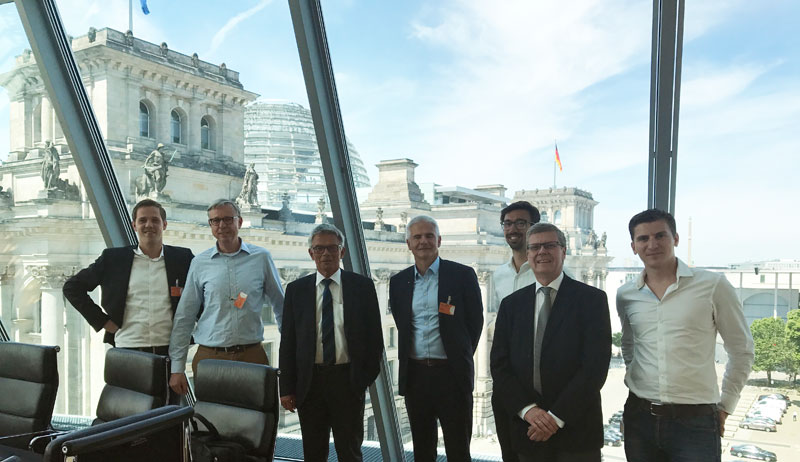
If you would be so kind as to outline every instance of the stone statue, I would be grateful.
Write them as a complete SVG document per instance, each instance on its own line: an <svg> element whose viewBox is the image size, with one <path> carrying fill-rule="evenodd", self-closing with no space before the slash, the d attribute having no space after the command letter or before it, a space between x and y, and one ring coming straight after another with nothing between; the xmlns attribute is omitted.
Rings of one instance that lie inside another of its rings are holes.
<svg viewBox="0 0 800 462"><path fill-rule="evenodd" d="M593 248L597 248L597 237L596 233L592 230L589 235L585 246L588 247Z"/></svg>
<svg viewBox="0 0 800 462"><path fill-rule="evenodd" d="M606 248L607 237L607 233L605 232L604 231L600 239L599 246L601 248Z"/></svg>
<svg viewBox="0 0 800 462"><path fill-rule="evenodd" d="M145 161L143 166L148 182L148 192L156 192L160 194L165 187L168 174L168 163L163 154L164 145L160 143L156 147L148 156Z"/></svg>
<svg viewBox="0 0 800 462"><path fill-rule="evenodd" d="M255 164L251 163L247 168L244 178L242 189L236 201L241 207L258 206L257 188L259 176L255 169Z"/></svg>
<svg viewBox="0 0 800 462"><path fill-rule="evenodd" d="M399 231L404 232L406 228L408 220L408 214L406 211L402 211L400 215L400 222Z"/></svg>
<svg viewBox="0 0 800 462"><path fill-rule="evenodd" d="M282 207L279 211L279 219L284 222L288 222L293 221L293 215L291 210L289 207L291 196L285 192L282 196Z"/></svg>
<svg viewBox="0 0 800 462"><path fill-rule="evenodd" d="M324 197L321 196L317 203L318 209L315 220L315 224L320 224L325 223L325 217L326 219L325 210L326 202Z"/></svg>
<svg viewBox="0 0 800 462"><path fill-rule="evenodd" d="M382 231L384 226L383 215L384 212L382 208L378 207L376 211L376 217L374 223L374 230L378 231Z"/></svg>
<svg viewBox="0 0 800 462"><path fill-rule="evenodd" d="M41 177L44 183L45 189L55 189L58 184L58 180L60 173L60 156L50 140L45 142L45 146L43 154L43 160L41 166Z"/></svg>

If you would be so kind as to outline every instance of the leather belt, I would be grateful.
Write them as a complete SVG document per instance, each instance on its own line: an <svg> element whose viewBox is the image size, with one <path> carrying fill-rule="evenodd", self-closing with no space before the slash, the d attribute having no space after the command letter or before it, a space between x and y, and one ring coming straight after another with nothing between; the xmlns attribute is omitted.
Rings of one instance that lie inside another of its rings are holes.
<svg viewBox="0 0 800 462"><path fill-rule="evenodd" d="M227 347L216 347L201 345L199 346L201 347L213 350L219 353L219 352L232 353L230 352L238 353L242 352L250 348L262 345L259 343L253 343L251 344L235 345Z"/></svg>
<svg viewBox="0 0 800 462"><path fill-rule="evenodd" d="M448 365L448 361L445 359L430 358L422 359L409 358L410 363L422 366L429 367L443 367Z"/></svg>
<svg viewBox="0 0 800 462"><path fill-rule="evenodd" d="M121 348L130 350L134 350L158 355L163 356L168 356L168 350L169 346L165 345L163 346L136 347L121 347Z"/></svg>
<svg viewBox="0 0 800 462"><path fill-rule="evenodd" d="M639 397L630 392L629 400L638 407L648 412L653 416L668 417L690 417L712 415L717 412L717 408L716 404L691 404L661 403L653 402Z"/></svg>

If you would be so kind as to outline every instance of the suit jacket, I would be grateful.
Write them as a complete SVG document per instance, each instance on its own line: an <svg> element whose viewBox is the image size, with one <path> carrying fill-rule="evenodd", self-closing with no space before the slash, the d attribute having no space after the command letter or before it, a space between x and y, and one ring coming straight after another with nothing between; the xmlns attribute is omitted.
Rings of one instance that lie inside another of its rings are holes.
<svg viewBox="0 0 800 462"><path fill-rule="evenodd" d="M541 395L533 388L533 359L535 299L537 295L534 284L523 288L506 297L501 304L497 317L491 353L491 368L493 380L493 392L509 414L513 445L517 452L533 453L536 444L550 444L561 450L586 451L603 447L603 423L600 391L606 379L611 353L611 332L607 297L603 291L574 280L565 275L556 296L544 335L540 360L542 391ZM525 407L533 403L551 412L565 422L565 427L559 430L545 443L531 442L526 435L528 424L517 415Z"/></svg>
<svg viewBox="0 0 800 462"><path fill-rule="evenodd" d="M100 331L109 319L122 328L129 281L136 245L105 249L95 262L66 281L63 288L63 294L96 331ZM168 287L178 286L184 288L190 263L193 257L191 250L187 248L164 245L163 249ZM101 302L102 308L93 301L88 293L94 290L99 284L102 289ZM180 297L170 294L171 308L174 316ZM114 345L114 334L106 332L104 342Z"/></svg>
<svg viewBox="0 0 800 462"><path fill-rule="evenodd" d="M310 388L316 353L316 272L287 284L283 308L283 321L279 354L280 380L280 396L294 394L298 406L302 405ZM352 272L341 270L341 283L344 327L350 364L350 384L355 392L363 392L378 376L383 349L381 316L374 284L371 279Z"/></svg>
<svg viewBox="0 0 800 462"><path fill-rule="evenodd" d="M470 267L451 261L441 259L439 268L438 295L438 302L446 302L450 298L450 304L456 307L453 315L438 313L439 328L449 367L455 384L468 393L474 389L474 356L483 327L483 309L481 292L474 270ZM390 278L390 307L398 330L399 344L398 355L400 363L399 368L399 395L405 395L407 380L407 368L412 342L412 303L414 288L415 268L411 266Z"/></svg>

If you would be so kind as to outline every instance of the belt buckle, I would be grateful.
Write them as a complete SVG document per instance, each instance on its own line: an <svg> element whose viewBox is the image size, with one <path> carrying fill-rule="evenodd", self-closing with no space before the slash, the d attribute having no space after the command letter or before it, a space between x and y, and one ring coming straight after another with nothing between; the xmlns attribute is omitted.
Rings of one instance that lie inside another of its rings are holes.
<svg viewBox="0 0 800 462"><path fill-rule="evenodd" d="M649 405L649 411L651 415L656 416L661 416L665 415L663 413L664 405L660 403L650 402Z"/></svg>

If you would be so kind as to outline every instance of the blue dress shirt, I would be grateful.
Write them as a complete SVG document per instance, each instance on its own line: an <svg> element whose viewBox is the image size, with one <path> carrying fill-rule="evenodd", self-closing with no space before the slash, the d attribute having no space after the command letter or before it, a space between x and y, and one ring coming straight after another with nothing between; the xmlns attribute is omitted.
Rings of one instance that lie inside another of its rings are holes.
<svg viewBox="0 0 800 462"><path fill-rule="evenodd" d="M169 350L173 373L184 372L190 340L193 334L196 344L214 347L224 347L257 343L263 341L263 323L261 317L262 308L268 299L280 329L284 296L278 273L270 254L266 249L241 241L240 249L232 254L220 253L216 245L196 256L192 261L185 286L174 317ZM248 295L241 309L233 304L241 292ZM198 320L197 316L202 306L204 310Z"/></svg>
<svg viewBox="0 0 800 462"><path fill-rule="evenodd" d="M439 330L438 302L439 274L440 259L437 257L433 264L428 268L424 275L420 274L414 265L415 278L412 305L412 313L411 326L413 342L411 346L410 357L417 359L447 359Z"/></svg>

